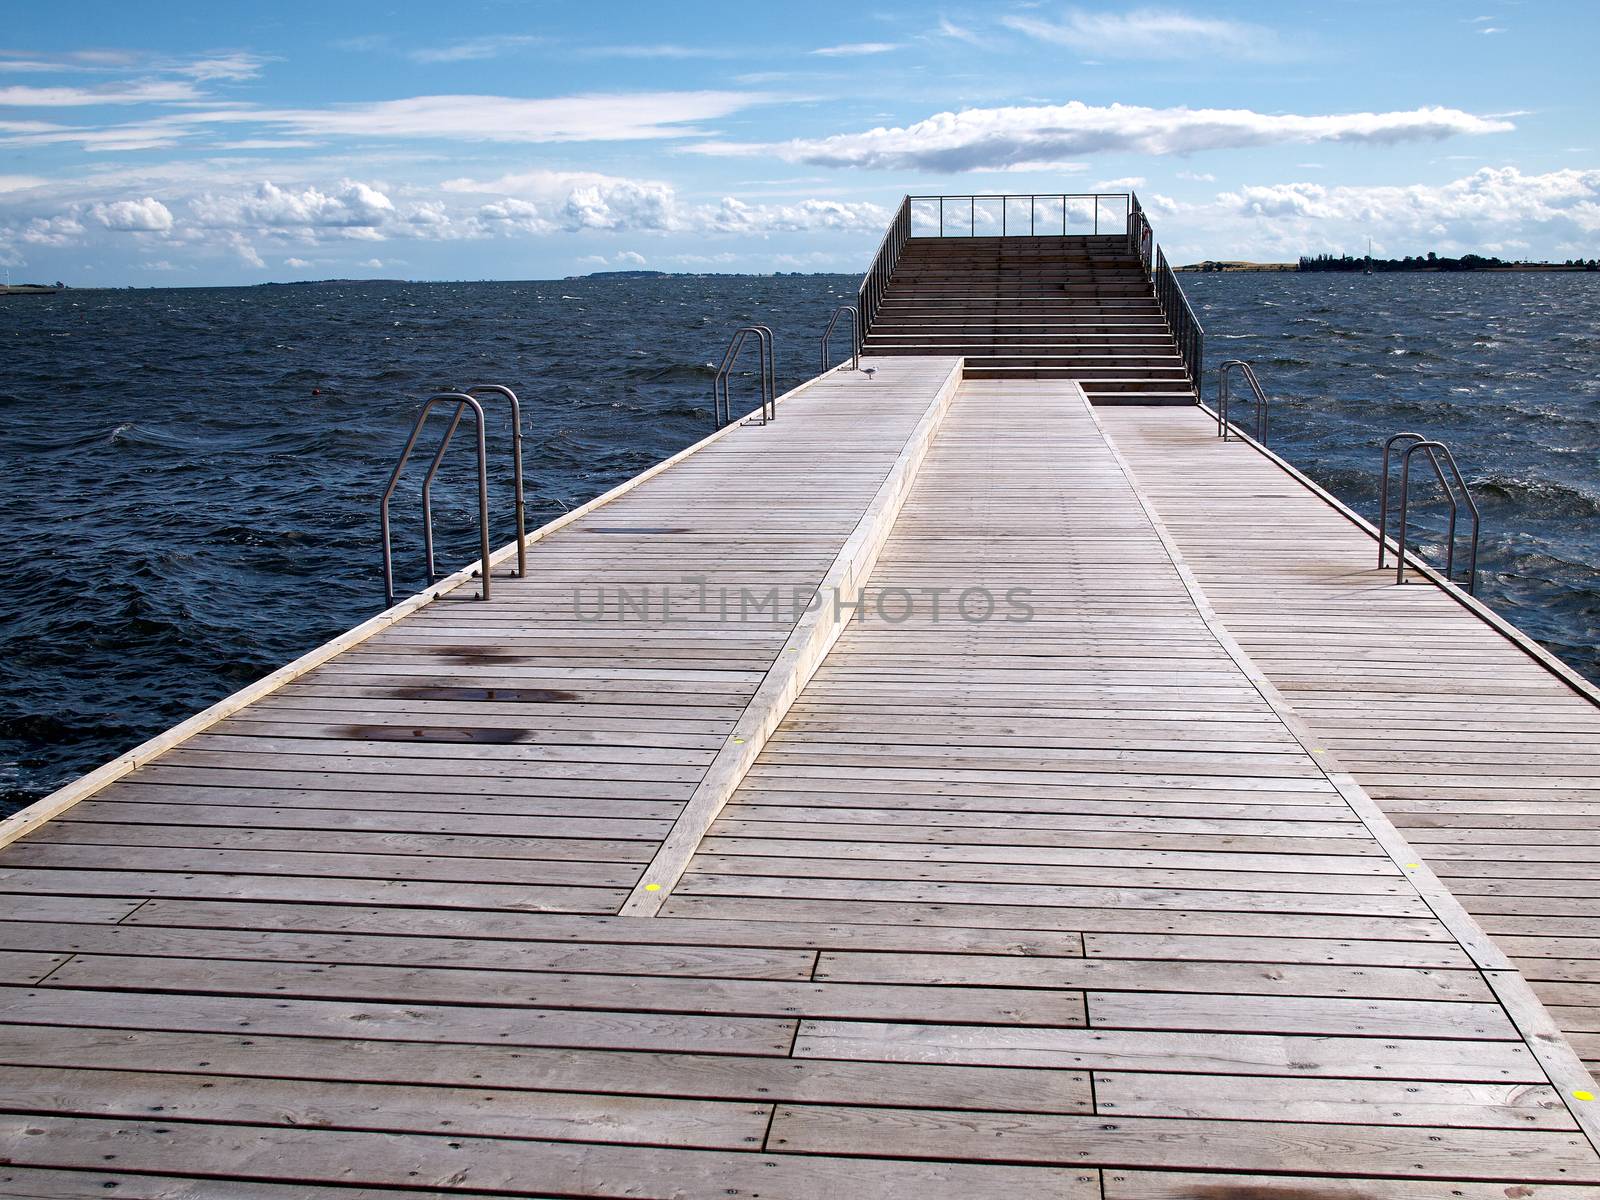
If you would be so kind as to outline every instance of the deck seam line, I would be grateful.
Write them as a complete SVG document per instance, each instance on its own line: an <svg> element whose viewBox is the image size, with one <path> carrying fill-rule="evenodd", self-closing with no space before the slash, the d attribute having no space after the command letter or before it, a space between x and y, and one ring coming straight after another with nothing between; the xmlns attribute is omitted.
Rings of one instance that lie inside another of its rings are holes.
<svg viewBox="0 0 1600 1200"><path fill-rule="evenodd" d="M617 912L620 916L655 917L670 897L708 831L727 804L790 709L830 653L853 614L844 604L857 602L895 525L938 431L963 381L964 359L954 357L951 368L816 587L817 604L796 623L649 863Z"/></svg>
<svg viewBox="0 0 1600 1200"><path fill-rule="evenodd" d="M1481 601L1447 578L1418 554L1406 551L1406 562L1425 576L1450 598L1476 616L1573 691L1600 709L1600 689ZM1366 519L1267 446L1257 441L1230 421L1234 439L1244 443L1305 488L1377 543L1379 539L1377 529ZM1198 400L1194 407L1214 420L1216 412ZM1384 542L1389 549L1399 553L1395 540L1391 537Z"/></svg>
<svg viewBox="0 0 1600 1200"><path fill-rule="evenodd" d="M483 564L481 558L315 648L194 715L0 821L0 849L215 724L275 692L478 577ZM581 519L744 426L742 421L754 418L760 410L752 410L745 416L524 535L529 546ZM774 404L789 400L842 370L842 364L807 380L777 399ZM515 539L490 554L488 570L515 554Z"/></svg>
<svg viewBox="0 0 1600 1200"><path fill-rule="evenodd" d="M1575 1101L1573 1091L1595 1089L1593 1078L1525 979L1453 893L1441 881L1330 748L1316 746L1317 739L1306 722L1236 640L1213 608L1153 503L1144 492L1133 469L1083 395L1084 406L1157 535L1200 616L1217 641L1360 820L1472 962L1525 1045L1546 1074L1596 1154L1600 1156L1600 1115L1589 1102Z"/></svg>

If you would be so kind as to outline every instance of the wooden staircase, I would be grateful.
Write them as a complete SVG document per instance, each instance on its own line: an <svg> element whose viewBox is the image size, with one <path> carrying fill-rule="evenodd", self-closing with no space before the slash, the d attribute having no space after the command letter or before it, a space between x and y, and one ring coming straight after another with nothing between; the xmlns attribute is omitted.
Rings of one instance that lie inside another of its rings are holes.
<svg viewBox="0 0 1600 1200"><path fill-rule="evenodd" d="M1077 380L1095 404L1194 404L1195 394L1185 364L1140 259L1124 234L1109 236L912 237L905 240L867 330L862 352L873 355L965 355L967 379L1057 378Z"/></svg>

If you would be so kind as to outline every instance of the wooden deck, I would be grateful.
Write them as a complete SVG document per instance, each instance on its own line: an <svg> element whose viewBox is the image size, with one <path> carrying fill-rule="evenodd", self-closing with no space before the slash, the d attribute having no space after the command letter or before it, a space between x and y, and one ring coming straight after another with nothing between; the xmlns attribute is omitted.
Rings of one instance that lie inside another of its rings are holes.
<svg viewBox="0 0 1600 1200"><path fill-rule="evenodd" d="M1425 579L1394 587L1393 569L1376 571L1374 537L1247 443L1220 444L1199 410L1181 416L1134 411L1101 416L1131 461L1225 622L1263 670L1526 977L1591 1068L1600 1066L1600 720L1592 690L1557 673Z"/></svg>
<svg viewBox="0 0 1600 1200"><path fill-rule="evenodd" d="M1438 838L1412 848L1384 780L1337 769L1346 748L1277 671L1294 659L1234 628L1220 553L1207 553L1186 480L1149 464L1162 421L1187 431L1187 411L1096 417L1075 381L958 382L958 359L877 359L877 379L835 372L787 399L774 426L738 428L534 544L528 580L497 579L493 603L471 600L470 581L125 773L46 821L25 817L1 857L0 1194L211 1200L456 1195L817 1198L838 1192L929 1200L1047 1195L1068 1200L1587 1198L1600 1194L1592 1084L1515 967L1429 868ZM572 609L622 587L635 606L598 622ZM773 590L825 597L803 611L756 607Z"/></svg>

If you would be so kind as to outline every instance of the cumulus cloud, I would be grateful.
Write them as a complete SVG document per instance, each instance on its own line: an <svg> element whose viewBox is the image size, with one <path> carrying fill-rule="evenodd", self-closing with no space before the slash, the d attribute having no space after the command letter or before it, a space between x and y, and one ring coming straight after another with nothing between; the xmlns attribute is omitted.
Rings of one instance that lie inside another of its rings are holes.
<svg viewBox="0 0 1600 1200"><path fill-rule="evenodd" d="M363 182L345 180L326 191L313 186L283 188L267 180L250 192L200 195L189 202L197 223L208 228L287 230L340 230L360 236L363 231L370 233L393 217L396 209L387 195Z"/></svg>
<svg viewBox="0 0 1600 1200"><path fill-rule="evenodd" d="M1094 54L1098 58L1151 59L1195 58L1221 54L1234 58L1262 59L1284 57L1286 50L1273 30L1253 24L1162 9L1144 8L1122 11L1092 12L1070 9L1058 22L1027 15L1003 16L1003 25L1039 40Z"/></svg>
<svg viewBox="0 0 1600 1200"><path fill-rule="evenodd" d="M761 234L784 232L806 232L823 230L850 231L882 229L887 223L890 211L885 207L867 202L845 202L815 199L784 205L749 204L732 197L724 197L717 205L701 208L694 213L693 223L700 228L719 233Z"/></svg>
<svg viewBox="0 0 1600 1200"><path fill-rule="evenodd" d="M1437 106L1394 112L1316 115L1266 114L1244 109L1153 108L1123 105L1094 106L1075 101L1063 105L985 108L941 113L906 127L881 127L861 133L761 144L709 142L691 148L703 153L723 155L769 154L791 162L833 167L954 172L1007 168L1019 162L1050 162L1096 153L1179 154L1283 144L1330 142L1392 144L1512 130L1512 122Z"/></svg>
<svg viewBox="0 0 1600 1200"><path fill-rule="evenodd" d="M449 180L443 186L446 191L503 196L480 209L482 218L503 227L514 227L527 232L598 230L664 231L673 227L677 219L676 189L664 182L584 172L564 172L539 170L507 175L493 181Z"/></svg>
<svg viewBox="0 0 1600 1200"><path fill-rule="evenodd" d="M305 269L313 265L310 261L296 257L289 257L284 260L286 266L293 269Z"/></svg>
<svg viewBox="0 0 1600 1200"><path fill-rule="evenodd" d="M1307 181L1248 186L1218 194L1213 200L1195 205L1169 200L1146 202L1149 209L1160 203L1166 214L1160 230L1186 253L1214 257L1233 255L1293 257L1301 253L1362 246L1369 234L1383 253L1498 251L1537 243L1545 255L1592 257L1595 238L1600 232L1600 170L1564 170L1528 175L1513 167L1485 168L1441 185L1328 186Z"/></svg>
<svg viewBox="0 0 1600 1200"><path fill-rule="evenodd" d="M171 230L174 222L172 214L166 206L156 199L148 196L137 200L124 200L107 203L95 203L89 207L89 215L103 227L113 230L131 232L165 232Z"/></svg>

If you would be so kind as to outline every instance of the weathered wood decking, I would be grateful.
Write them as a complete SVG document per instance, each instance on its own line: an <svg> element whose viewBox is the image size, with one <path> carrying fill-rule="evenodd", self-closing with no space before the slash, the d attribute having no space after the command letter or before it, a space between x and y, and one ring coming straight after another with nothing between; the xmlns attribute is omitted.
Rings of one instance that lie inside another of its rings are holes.
<svg viewBox="0 0 1600 1200"><path fill-rule="evenodd" d="M1220 445L1199 411L1179 415L1131 411L1102 417L1130 459L1225 622L1264 671L1527 978L1591 1068L1600 1065L1600 724L1592 689L1563 678L1445 592L1420 580L1395 588L1392 570L1376 570L1374 537L1268 458L1242 442Z"/></svg>
<svg viewBox="0 0 1600 1200"><path fill-rule="evenodd" d="M834 373L786 401L774 426L739 428L533 546L528 580L498 580L493 603L451 593L112 783L0 851L1 1194L146 1197L637 1196L1150 1198L1519 1196L1568 1200L1600 1194L1588 1079L1519 974L1428 867L1436 840L1412 848L1385 814L1387 779L1354 756L1301 680L1318 661L1347 686L1347 643L1268 644L1207 529L1204 505L1257 486L1217 489L1188 412L1094 414L1072 381L956 382L956 359L881 358L876 380ZM1369 580L1339 603L1365 613L1436 588L1376 589ZM804 612L754 602L820 588L831 594ZM1332 536L1258 555L1344 553ZM583 620L572 608L605 590L611 619ZM1156 453L1165 422L1185 435Z"/></svg>

